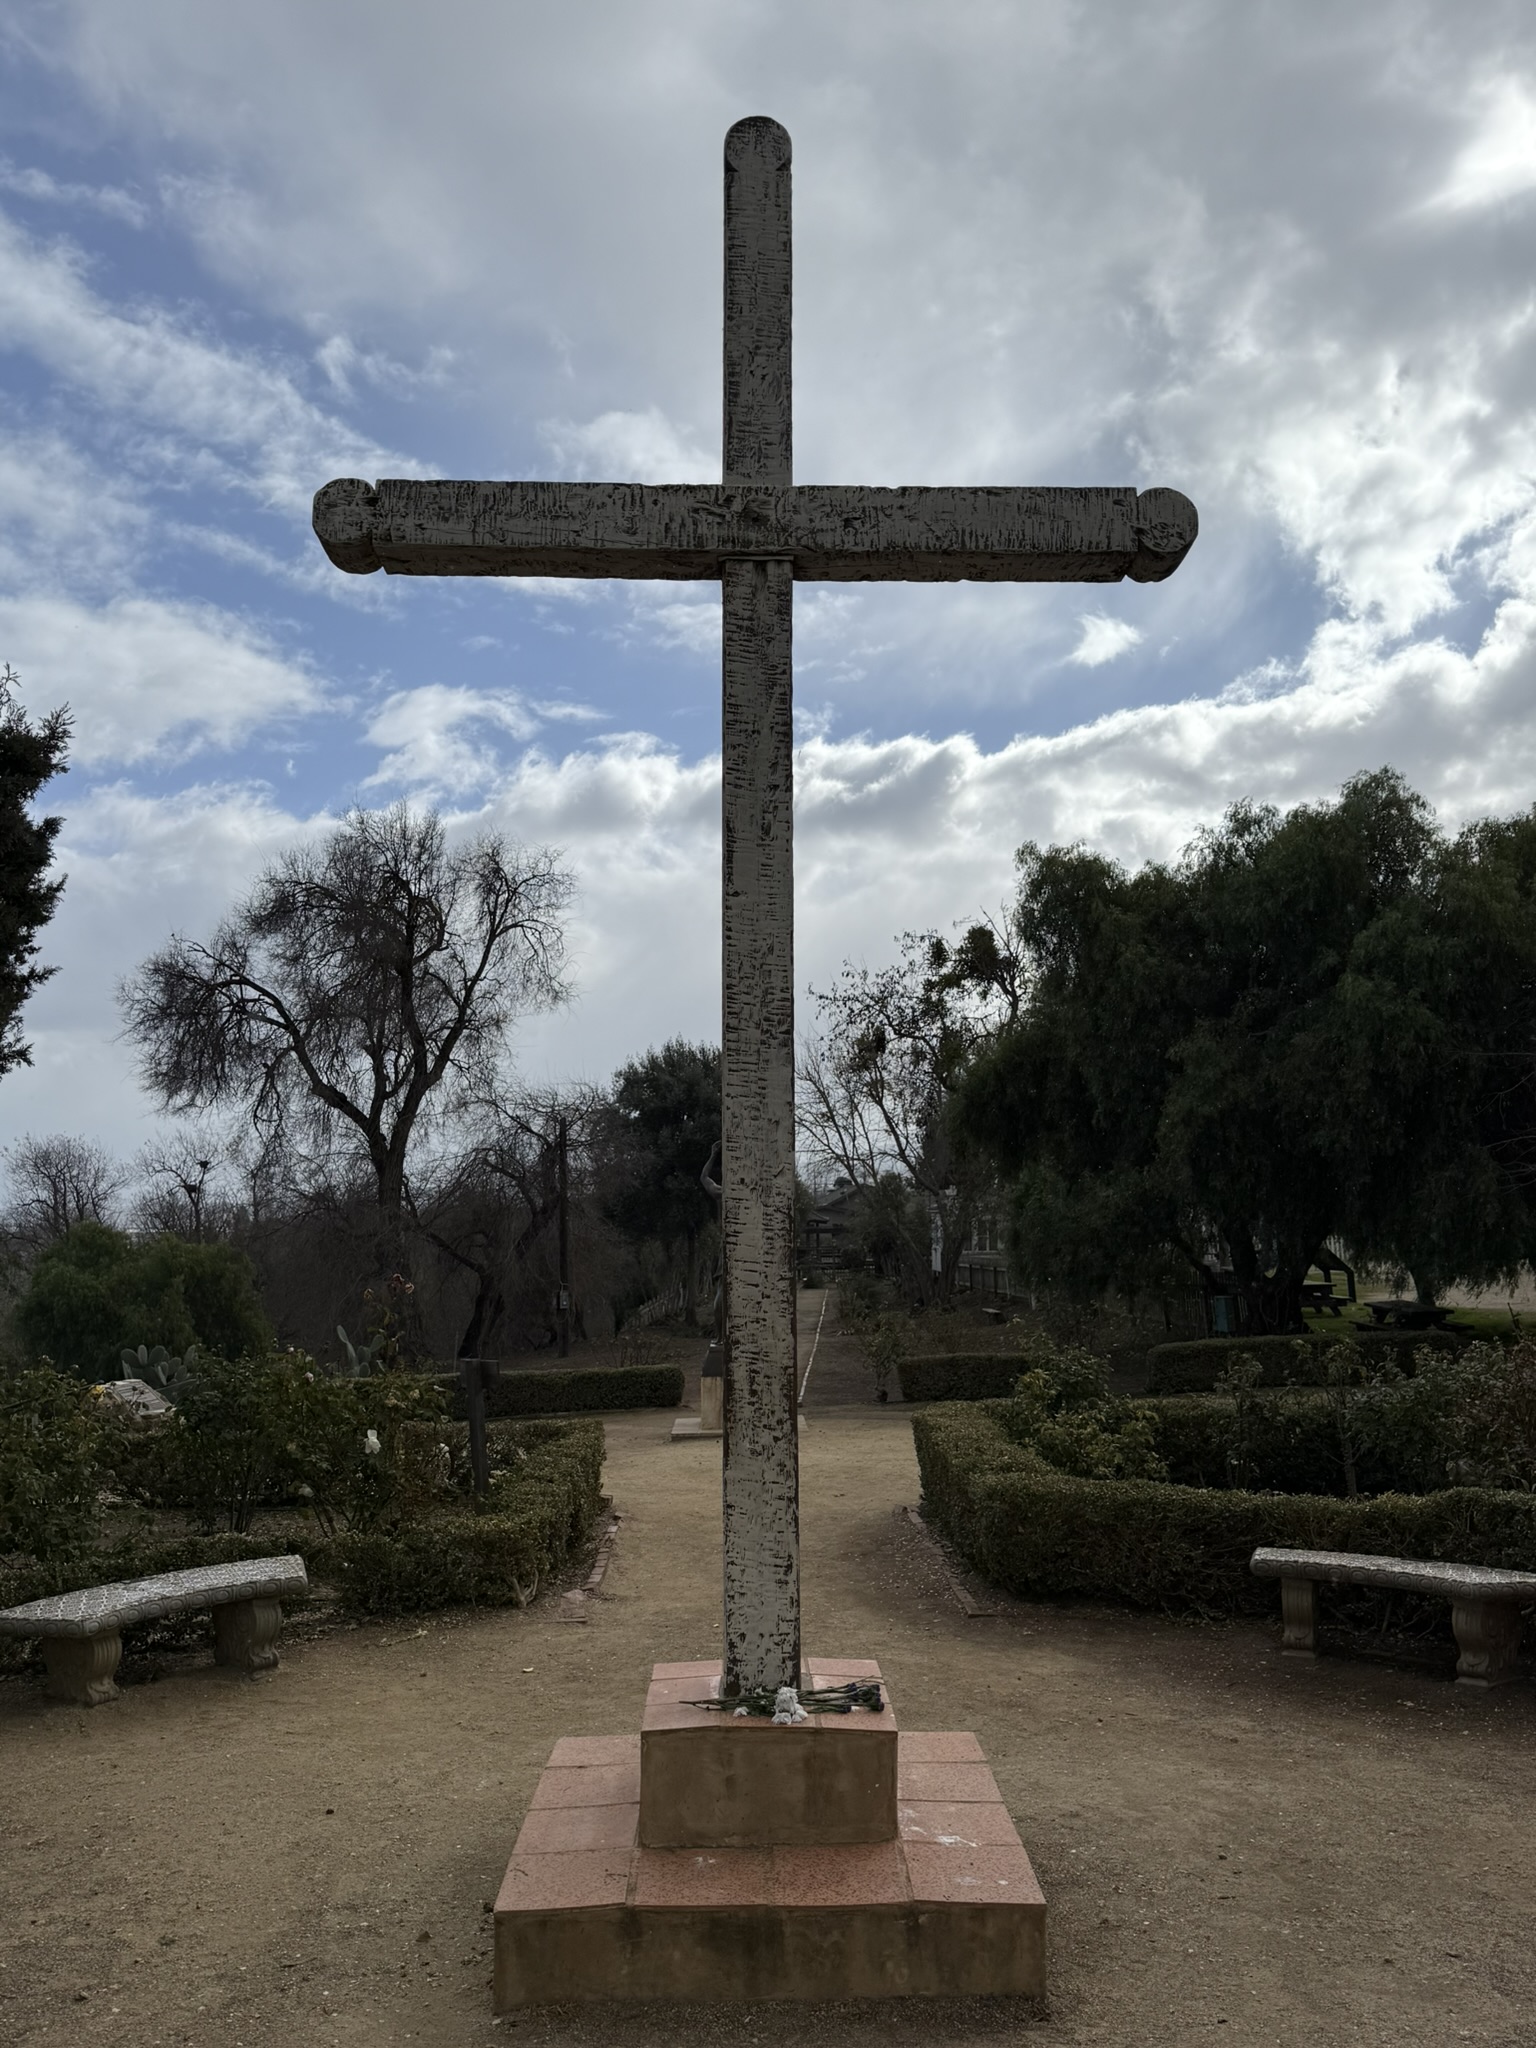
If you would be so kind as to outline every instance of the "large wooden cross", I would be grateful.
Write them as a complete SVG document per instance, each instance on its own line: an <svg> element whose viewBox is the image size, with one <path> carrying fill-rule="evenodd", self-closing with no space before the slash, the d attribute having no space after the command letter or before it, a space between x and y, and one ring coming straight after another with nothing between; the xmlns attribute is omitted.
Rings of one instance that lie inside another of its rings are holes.
<svg viewBox="0 0 1536 2048"><path fill-rule="evenodd" d="M725 140L723 464L719 486L391 480L331 482L316 495L313 526L333 564L351 573L719 580L723 599L723 1217L725 1297L723 1473L725 1689L798 1682L800 1634L795 1304L791 636L794 581L1159 581L1175 570L1197 535L1195 507L1176 490L1120 488L871 488L793 485L791 453L791 138L775 121L757 116L733 125Z"/></svg>

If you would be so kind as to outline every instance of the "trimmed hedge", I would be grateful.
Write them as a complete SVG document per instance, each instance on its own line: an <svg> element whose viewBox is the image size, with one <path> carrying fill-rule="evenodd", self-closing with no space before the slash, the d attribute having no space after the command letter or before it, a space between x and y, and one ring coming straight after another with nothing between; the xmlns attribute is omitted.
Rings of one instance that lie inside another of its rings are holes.
<svg viewBox="0 0 1536 2048"><path fill-rule="evenodd" d="M425 1519L390 1534L347 1534L334 1542L332 1571L344 1605L358 1613L393 1613L455 1605L526 1605L541 1584L578 1552L590 1536L600 1509L604 1440L601 1424L594 1421L502 1424L491 1432L494 1450L514 1456L513 1470L496 1478L486 1509Z"/></svg>
<svg viewBox="0 0 1536 2048"><path fill-rule="evenodd" d="M1247 1420L1246 1456L1269 1489L1288 1494L1341 1495L1344 1487L1337 1421L1322 1389L1296 1387L1276 1391L1254 1407ZM1138 1399L1132 1407L1152 1420L1156 1450L1166 1465L1169 1481L1182 1486L1226 1488L1236 1404L1229 1396L1197 1393ZM1357 1485L1365 1494L1423 1491L1411 1473L1357 1429L1354 1443Z"/></svg>
<svg viewBox="0 0 1536 2048"><path fill-rule="evenodd" d="M467 1501L391 1532L344 1532L329 1540L312 1528L273 1537L232 1534L142 1537L103 1546L64 1563L45 1564L29 1559L0 1560L0 1606L148 1573L296 1552L304 1557L313 1585L333 1588L348 1611L371 1614L417 1611L451 1605L521 1605L587 1544L600 1511L604 1438L600 1422L554 1420L497 1423L489 1433L494 1457L509 1468L497 1474L484 1508Z"/></svg>
<svg viewBox="0 0 1536 2048"><path fill-rule="evenodd" d="M1294 1336L1221 1337L1165 1343L1149 1350L1149 1394L1209 1393L1234 1356L1247 1353L1261 1365L1261 1384L1266 1387L1317 1384L1323 1380L1323 1348L1353 1338L1364 1355L1372 1361L1392 1360L1405 1375L1413 1371L1413 1351L1420 1346L1457 1350L1468 1340L1453 1333L1362 1330L1355 1326ZM1297 1347L1302 1345L1310 1356L1310 1364L1297 1357Z"/></svg>
<svg viewBox="0 0 1536 2048"><path fill-rule="evenodd" d="M1005 1398L1012 1393L1015 1381L1026 1368L1025 1361L1016 1354L959 1354L901 1358L896 1366L902 1398L908 1402L973 1401Z"/></svg>
<svg viewBox="0 0 1536 2048"><path fill-rule="evenodd" d="M629 1409L678 1407L684 1396L684 1370L678 1365L659 1366L607 1367L505 1373L489 1381L486 1392L488 1418L567 1414ZM462 1421L465 1414L462 1383L451 1381L451 1414Z"/></svg>
<svg viewBox="0 0 1536 2048"><path fill-rule="evenodd" d="M1258 1494L1145 1481L1083 1480L1063 1475L1008 1439L995 1410L973 1405L933 1408L912 1420L926 1508L940 1529L980 1574L1017 1595L1115 1601L1137 1607L1225 1616L1275 1614L1274 1583L1252 1577L1248 1562L1258 1546L1283 1546L1426 1558L1536 1571L1536 1494L1461 1488L1418 1496L1391 1494L1356 1501L1309 1495ZM1356 1613L1384 1612L1387 1595L1372 1594L1350 1603Z"/></svg>

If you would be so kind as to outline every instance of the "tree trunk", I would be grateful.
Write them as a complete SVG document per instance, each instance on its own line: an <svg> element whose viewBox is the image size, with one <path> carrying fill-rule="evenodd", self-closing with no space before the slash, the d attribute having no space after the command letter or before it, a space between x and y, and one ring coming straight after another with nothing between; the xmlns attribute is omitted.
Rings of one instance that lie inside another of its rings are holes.
<svg viewBox="0 0 1536 2048"><path fill-rule="evenodd" d="M483 1347L501 1318L504 1306L501 1290L488 1272L476 1271L477 1289L470 1316L458 1346L456 1356L461 1359L484 1356Z"/></svg>
<svg viewBox="0 0 1536 2048"><path fill-rule="evenodd" d="M696 1291L697 1229L689 1228L685 1242L684 1286L682 1314L685 1327L691 1331L696 1328L697 1318Z"/></svg>
<svg viewBox="0 0 1536 2048"><path fill-rule="evenodd" d="M1253 1334L1304 1334L1306 1327L1301 1308L1301 1288L1305 1269L1280 1263L1273 1275L1265 1274L1253 1238L1246 1228L1233 1224L1224 1228L1223 1235L1228 1246L1236 1288L1245 1303L1249 1328Z"/></svg>

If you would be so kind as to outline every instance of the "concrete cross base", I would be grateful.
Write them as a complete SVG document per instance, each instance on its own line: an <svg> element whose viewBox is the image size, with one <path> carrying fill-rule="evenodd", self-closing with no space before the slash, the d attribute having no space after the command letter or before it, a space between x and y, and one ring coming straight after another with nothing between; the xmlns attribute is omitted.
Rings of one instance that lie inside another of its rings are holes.
<svg viewBox="0 0 1536 2048"><path fill-rule="evenodd" d="M678 1847L647 1846L642 1840L641 1810L651 1811L641 1737L565 1738L556 1745L517 1841L495 1909L495 2007L500 2013L538 2004L594 1999L708 2001L916 1996L1044 1995L1046 1904L975 1737L967 1732L897 1735L893 1831L885 1839ZM804 1729L758 1727L752 1749L739 1753L768 1779L800 1771L774 1754L774 1742L805 1737ZM656 1667L688 1683L717 1667ZM866 1733L848 1735L855 1758L881 1746ZM839 1736L819 1728L808 1740L840 1751ZM701 1757L724 1730L693 1732ZM813 1665L809 1676L828 1684L843 1671ZM661 1831L687 1833L691 1819Z"/></svg>
<svg viewBox="0 0 1536 2048"><path fill-rule="evenodd" d="M897 1727L893 1709L812 1716L797 1726L776 1726L767 1720L689 1704L719 1695L720 1667L715 1662L655 1665L642 1720L639 1843L648 1848L759 1848L889 1842L897 1837ZM879 1681L879 1666L871 1661L810 1659L802 1679L802 1688Z"/></svg>

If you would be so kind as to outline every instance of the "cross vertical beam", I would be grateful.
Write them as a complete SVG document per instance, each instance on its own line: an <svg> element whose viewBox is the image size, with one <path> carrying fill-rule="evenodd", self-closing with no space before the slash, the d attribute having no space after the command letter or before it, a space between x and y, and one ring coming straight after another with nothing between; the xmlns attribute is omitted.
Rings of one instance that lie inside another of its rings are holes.
<svg viewBox="0 0 1536 2048"><path fill-rule="evenodd" d="M800 1632L794 1234L792 619L793 562L785 555L735 557L722 563L723 643L722 1215L725 1319L722 1460L723 1558L723 1681L726 1692L800 1682ZM792 484L790 138L776 122L756 116L733 126L725 142L723 484L726 490Z"/></svg>

